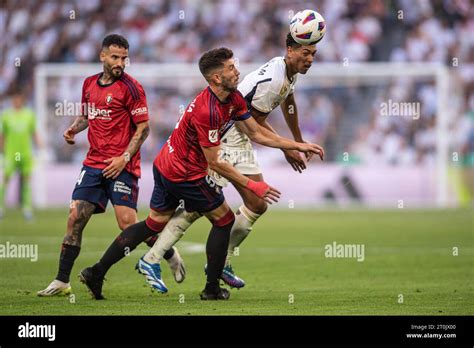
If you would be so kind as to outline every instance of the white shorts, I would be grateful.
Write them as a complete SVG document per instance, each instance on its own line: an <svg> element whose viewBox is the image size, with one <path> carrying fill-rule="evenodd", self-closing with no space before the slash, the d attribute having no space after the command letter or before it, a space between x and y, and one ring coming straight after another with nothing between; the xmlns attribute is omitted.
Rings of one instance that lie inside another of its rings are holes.
<svg viewBox="0 0 474 348"><path fill-rule="evenodd" d="M234 125L225 135L221 141L221 148L220 159L225 160L239 171L242 175L254 175L262 173L250 140L246 135L241 133ZM224 187L228 185L228 180L220 175L213 171L209 170L209 175L213 176L219 186Z"/></svg>

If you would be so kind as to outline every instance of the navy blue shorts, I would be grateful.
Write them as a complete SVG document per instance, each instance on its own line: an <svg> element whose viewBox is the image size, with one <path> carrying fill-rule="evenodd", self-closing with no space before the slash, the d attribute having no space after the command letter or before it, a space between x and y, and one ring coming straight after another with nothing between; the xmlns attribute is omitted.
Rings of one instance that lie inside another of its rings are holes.
<svg viewBox="0 0 474 348"><path fill-rule="evenodd" d="M217 185L212 177L208 176L192 181L176 183L165 178L158 170L155 166L153 166L154 184L154 188L150 203L150 208L157 211L161 211L174 209L180 206L184 207L188 212L196 211L202 213L208 212L213 210L220 206L225 201L221 188Z"/></svg>
<svg viewBox="0 0 474 348"><path fill-rule="evenodd" d="M139 190L138 185L138 178L124 170L120 174L116 179L105 179L102 173L102 169L93 168L88 166L83 166L72 195L72 200L81 200L90 202L96 204L96 209L94 213L104 213L109 200L114 205L131 207L136 210Z"/></svg>

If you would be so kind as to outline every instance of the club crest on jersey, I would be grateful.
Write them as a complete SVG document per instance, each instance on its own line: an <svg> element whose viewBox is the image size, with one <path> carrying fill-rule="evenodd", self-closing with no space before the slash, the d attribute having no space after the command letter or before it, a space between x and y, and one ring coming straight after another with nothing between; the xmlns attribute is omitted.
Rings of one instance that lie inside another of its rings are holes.
<svg viewBox="0 0 474 348"><path fill-rule="evenodd" d="M218 131L217 129L215 130L209 130L209 141L213 143L217 142L218 140Z"/></svg>
<svg viewBox="0 0 474 348"><path fill-rule="evenodd" d="M111 93L108 93L106 99L106 103L109 104L112 102L113 98Z"/></svg>
<svg viewBox="0 0 474 348"><path fill-rule="evenodd" d="M232 108L231 106L229 109L229 117L231 115L234 110L233 106Z"/></svg>

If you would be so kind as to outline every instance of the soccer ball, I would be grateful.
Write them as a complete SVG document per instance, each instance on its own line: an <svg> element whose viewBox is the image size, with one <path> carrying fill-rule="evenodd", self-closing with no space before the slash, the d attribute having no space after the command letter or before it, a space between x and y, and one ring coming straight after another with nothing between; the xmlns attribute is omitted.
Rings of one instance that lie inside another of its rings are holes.
<svg viewBox="0 0 474 348"><path fill-rule="evenodd" d="M312 45L318 43L323 37L326 31L325 21L323 17L318 12L311 10L306 9L295 14L290 22L290 32L294 40L298 43L304 45Z"/></svg>

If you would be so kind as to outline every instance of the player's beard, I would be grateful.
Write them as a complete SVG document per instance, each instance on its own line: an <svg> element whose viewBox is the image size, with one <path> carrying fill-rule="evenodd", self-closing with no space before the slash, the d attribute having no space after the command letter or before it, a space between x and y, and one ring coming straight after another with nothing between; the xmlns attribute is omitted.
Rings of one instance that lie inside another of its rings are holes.
<svg viewBox="0 0 474 348"><path fill-rule="evenodd" d="M116 67L111 69L111 76L112 76L117 79L122 75L123 71L123 69L119 67Z"/></svg>
<svg viewBox="0 0 474 348"><path fill-rule="evenodd" d="M238 83L233 83L231 79L223 79L222 84L222 88L227 92L232 92L236 90L237 90Z"/></svg>
<svg viewBox="0 0 474 348"><path fill-rule="evenodd" d="M106 65L104 65L104 67L110 77L115 80L121 77L122 73L123 73L123 69L119 67L114 67Z"/></svg>

